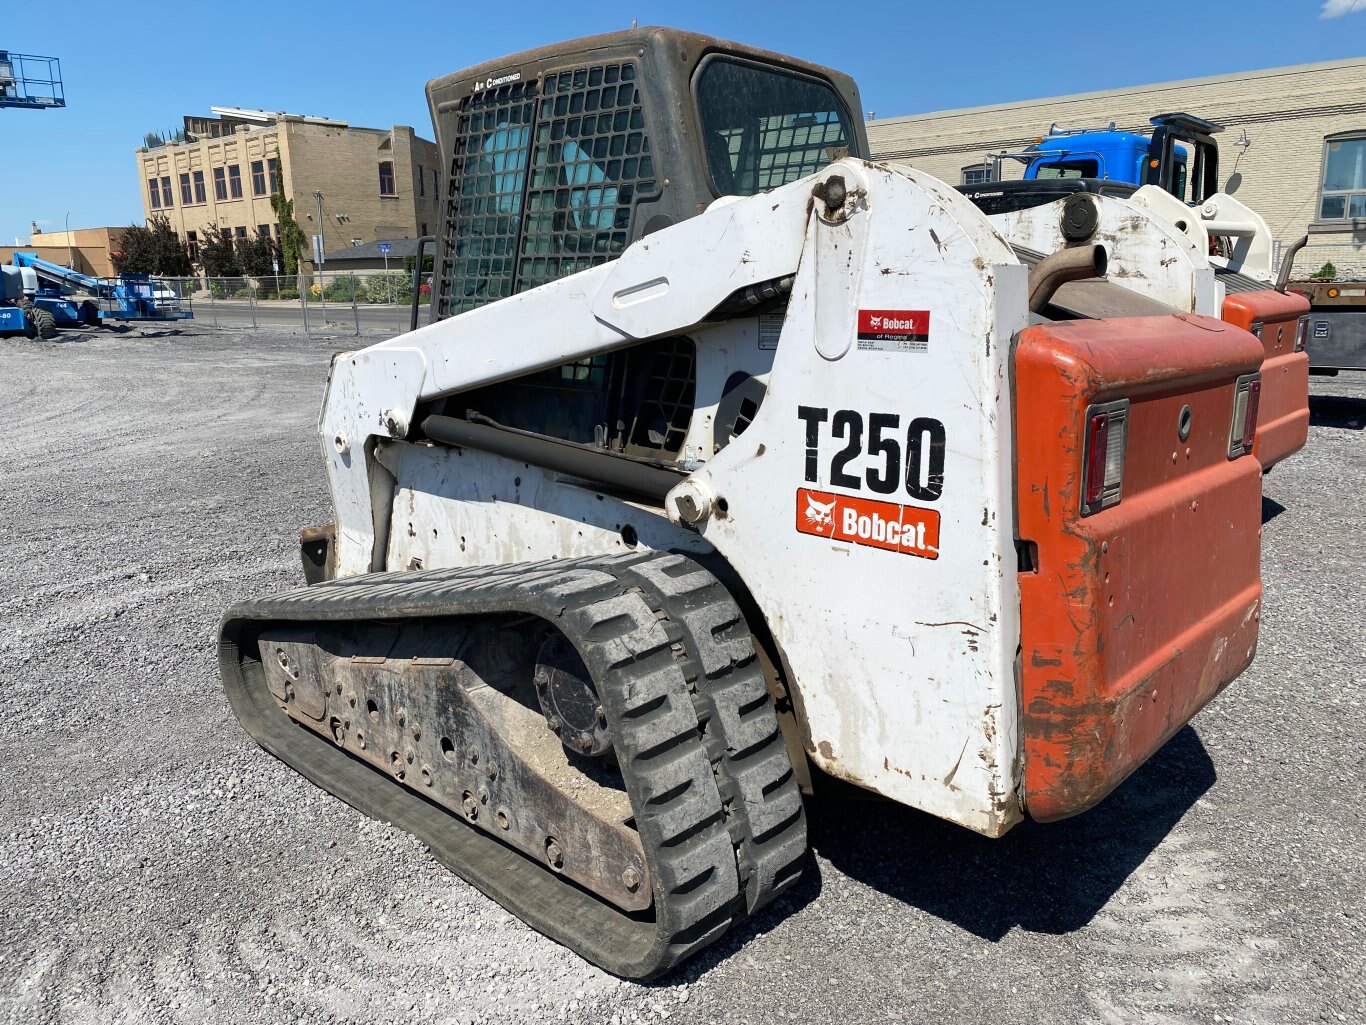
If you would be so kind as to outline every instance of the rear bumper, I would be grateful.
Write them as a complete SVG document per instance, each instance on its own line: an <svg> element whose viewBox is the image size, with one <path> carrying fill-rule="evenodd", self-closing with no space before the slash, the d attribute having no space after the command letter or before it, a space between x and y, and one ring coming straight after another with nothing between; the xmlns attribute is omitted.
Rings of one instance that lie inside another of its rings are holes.
<svg viewBox="0 0 1366 1025"><path fill-rule="evenodd" d="M1270 422L1263 421L1258 425L1254 453L1264 470L1269 470L1280 461L1297 452L1306 445L1309 422L1309 411L1307 407L1289 412ZM1307 378L1307 361L1305 371Z"/></svg>
<svg viewBox="0 0 1366 1025"><path fill-rule="evenodd" d="M1080 575L1082 594L1073 596L1070 621L1077 628L1068 640L1048 640L1037 630L1025 648L1026 671L1033 670L1034 685L1027 690L1023 740L1026 753L1026 806L1032 818L1045 821L1067 817L1092 807L1152 755L1251 662L1256 647L1262 590L1256 556L1250 557L1237 525L1239 509L1260 508L1260 476L1254 460L1245 457L1141 496L1082 522L1092 526L1083 563L1095 569Z"/></svg>

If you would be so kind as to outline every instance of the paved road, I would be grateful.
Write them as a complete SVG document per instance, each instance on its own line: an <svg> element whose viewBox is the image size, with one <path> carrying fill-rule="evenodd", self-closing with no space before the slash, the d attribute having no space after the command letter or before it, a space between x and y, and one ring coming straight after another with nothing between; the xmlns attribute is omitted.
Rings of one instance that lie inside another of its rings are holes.
<svg viewBox="0 0 1366 1025"><path fill-rule="evenodd" d="M13 429L0 461L6 512L0 520L0 751L0 1022L741 1022L1124 1023L1268 1025L1362 1021L1366 869L1363 814L1366 594L1366 376L1315 381L1311 446L1266 479L1263 634L1255 665L1101 807L1068 823L1022 827L994 842L892 805L812 803L812 863L795 893L664 983L645 987L612 979L531 931L438 866L418 843L324 795L246 740L220 693L213 650L215 620L230 601L297 583L296 529L324 519L328 506L312 426L332 343L287 335L128 333L46 343L0 340L0 405Z"/></svg>

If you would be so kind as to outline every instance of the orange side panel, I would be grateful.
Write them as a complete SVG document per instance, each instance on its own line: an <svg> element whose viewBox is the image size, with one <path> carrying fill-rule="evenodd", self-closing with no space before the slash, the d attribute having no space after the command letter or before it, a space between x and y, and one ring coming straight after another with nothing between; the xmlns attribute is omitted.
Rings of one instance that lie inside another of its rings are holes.
<svg viewBox="0 0 1366 1025"><path fill-rule="evenodd" d="M1264 358L1261 370L1262 382L1254 453L1265 470L1302 448L1307 441L1309 420L1308 392L1309 358L1307 351L1295 352L1295 338L1299 317L1310 312L1310 304L1302 295L1267 290L1229 295L1222 306L1222 320L1249 331L1254 323L1261 323Z"/></svg>
<svg viewBox="0 0 1366 1025"><path fill-rule="evenodd" d="M1020 573L1022 648L1020 677L1025 804L1032 817L1045 821L1075 814L1095 804L1144 761L1249 664L1255 648L1260 607L1260 466L1254 457L1227 458L1236 379L1259 368L1263 349L1249 333L1204 316L1177 316L1041 324L1021 332L1015 352L1018 538L1035 546L1034 570ZM1130 399L1122 496L1117 505L1081 516L1084 434L1089 404ZM1181 410L1190 406L1189 437L1180 439Z"/></svg>

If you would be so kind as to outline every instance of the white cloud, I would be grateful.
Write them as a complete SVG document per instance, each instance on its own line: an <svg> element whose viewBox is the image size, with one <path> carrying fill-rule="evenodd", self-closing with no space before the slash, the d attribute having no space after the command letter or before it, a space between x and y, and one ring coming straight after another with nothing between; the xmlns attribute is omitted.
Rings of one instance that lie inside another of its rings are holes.
<svg viewBox="0 0 1366 1025"><path fill-rule="evenodd" d="M1339 17L1359 11L1366 11L1366 0L1325 0L1320 15L1320 19L1330 19Z"/></svg>

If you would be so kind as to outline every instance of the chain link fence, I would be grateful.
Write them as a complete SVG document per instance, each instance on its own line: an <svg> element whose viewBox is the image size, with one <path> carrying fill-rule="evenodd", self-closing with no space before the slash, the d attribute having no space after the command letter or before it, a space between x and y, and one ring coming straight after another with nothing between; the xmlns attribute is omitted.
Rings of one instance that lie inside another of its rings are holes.
<svg viewBox="0 0 1366 1025"><path fill-rule="evenodd" d="M167 289L180 298L192 301L196 322L218 328L297 332L308 334L393 337L410 329L413 292L412 274L401 271L377 272L322 272L311 274L252 277L213 277L157 278L157 287ZM430 273L419 283L419 324L425 324L431 295Z"/></svg>

